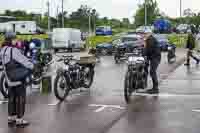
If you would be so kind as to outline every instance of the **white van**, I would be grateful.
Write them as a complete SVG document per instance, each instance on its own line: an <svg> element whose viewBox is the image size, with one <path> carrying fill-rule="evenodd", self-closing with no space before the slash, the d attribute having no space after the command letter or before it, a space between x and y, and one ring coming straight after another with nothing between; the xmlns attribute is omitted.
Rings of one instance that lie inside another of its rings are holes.
<svg viewBox="0 0 200 133"><path fill-rule="evenodd" d="M54 30L53 28L52 39L52 45L55 51L57 51L61 49L78 49L82 48L83 44L82 40L81 39L81 31L79 29L67 28L55 28Z"/></svg>

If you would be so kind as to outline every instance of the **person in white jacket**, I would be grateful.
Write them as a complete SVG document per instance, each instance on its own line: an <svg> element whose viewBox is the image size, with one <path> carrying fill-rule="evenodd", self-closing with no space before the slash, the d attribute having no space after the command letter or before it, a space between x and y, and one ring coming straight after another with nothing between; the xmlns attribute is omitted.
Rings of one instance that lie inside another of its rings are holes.
<svg viewBox="0 0 200 133"><path fill-rule="evenodd" d="M24 84L25 79L30 75L32 71L34 66L32 62L30 62L28 58L24 56L20 50L12 45L12 40L16 37L15 33L9 32L5 34L5 41L2 48L0 53L4 69L4 73L5 73L9 88L8 93L9 96L8 101L8 124L11 125L15 125L18 127L23 127L29 125L29 122L25 121L23 118L25 111L26 88ZM16 70L16 73L14 73L14 76L18 76L19 80L17 81L15 81L11 80L11 76L8 73L12 71L15 72ZM19 66L24 69L17 69L13 67L16 65L10 65L8 64L12 62L13 64L13 62L19 65Z"/></svg>

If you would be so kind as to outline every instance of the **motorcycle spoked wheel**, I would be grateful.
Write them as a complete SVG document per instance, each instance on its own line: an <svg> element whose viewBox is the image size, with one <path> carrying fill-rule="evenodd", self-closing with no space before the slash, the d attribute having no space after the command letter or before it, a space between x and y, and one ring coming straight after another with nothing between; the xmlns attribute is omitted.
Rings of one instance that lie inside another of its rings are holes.
<svg viewBox="0 0 200 133"><path fill-rule="evenodd" d="M67 80L64 75L57 75L54 82L54 93L57 99L61 100L59 101L64 101L65 99L68 95L71 90L67 81Z"/></svg>
<svg viewBox="0 0 200 133"><path fill-rule="evenodd" d="M84 82L83 87L86 88L90 88L93 82L94 76L94 69L89 67L86 67L84 70Z"/></svg>
<svg viewBox="0 0 200 133"><path fill-rule="evenodd" d="M135 91L134 84L136 84L136 79L135 81L134 76L130 76L133 75L129 72L127 72L125 77L124 84L124 97L127 104L129 104L131 101L131 97L133 92Z"/></svg>
<svg viewBox="0 0 200 133"><path fill-rule="evenodd" d="M4 98L8 98L8 83L7 85L5 74L2 73L0 81L0 90Z"/></svg>

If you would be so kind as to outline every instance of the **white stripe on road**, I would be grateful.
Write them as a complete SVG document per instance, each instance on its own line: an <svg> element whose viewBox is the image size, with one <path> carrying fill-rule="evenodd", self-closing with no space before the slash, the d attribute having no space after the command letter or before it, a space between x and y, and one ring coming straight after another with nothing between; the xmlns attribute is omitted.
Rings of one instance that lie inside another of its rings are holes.
<svg viewBox="0 0 200 133"><path fill-rule="evenodd" d="M0 105L3 104L8 103L8 101L0 101Z"/></svg>
<svg viewBox="0 0 200 133"><path fill-rule="evenodd" d="M107 106L104 106L100 107L96 110L94 111L97 113L103 111L106 107Z"/></svg>
<svg viewBox="0 0 200 133"><path fill-rule="evenodd" d="M87 106L94 107L100 107L93 112L97 113L100 112L107 108L111 108L123 110L126 108L119 106L121 105L107 105L95 104L91 104Z"/></svg>
<svg viewBox="0 0 200 133"><path fill-rule="evenodd" d="M48 106L55 106L59 104L61 102L59 101L54 102L56 103L48 104Z"/></svg>
<svg viewBox="0 0 200 133"><path fill-rule="evenodd" d="M192 112L195 112L200 113L200 110L192 110Z"/></svg>
<svg viewBox="0 0 200 133"><path fill-rule="evenodd" d="M199 97L200 99L200 94L175 94L165 93L153 94L139 93L135 93L132 95L141 96L156 97Z"/></svg>

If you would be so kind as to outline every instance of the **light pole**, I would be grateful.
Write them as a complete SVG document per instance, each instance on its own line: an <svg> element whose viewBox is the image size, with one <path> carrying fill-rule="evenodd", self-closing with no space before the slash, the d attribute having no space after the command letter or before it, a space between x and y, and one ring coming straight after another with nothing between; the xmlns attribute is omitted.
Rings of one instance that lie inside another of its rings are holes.
<svg viewBox="0 0 200 133"><path fill-rule="evenodd" d="M62 0L62 28L64 28L64 0Z"/></svg>
<svg viewBox="0 0 200 133"><path fill-rule="evenodd" d="M145 7L145 26L147 26L147 5L146 1L148 0L145 0L145 5L144 3Z"/></svg>
<svg viewBox="0 0 200 133"><path fill-rule="evenodd" d="M91 14L89 14L89 35L91 35Z"/></svg>
<svg viewBox="0 0 200 133"><path fill-rule="evenodd" d="M91 14L90 10L87 11L88 19L88 25L89 35L90 37L91 31Z"/></svg>
<svg viewBox="0 0 200 133"><path fill-rule="evenodd" d="M94 26L93 29L94 27L94 35L96 32L96 10L94 8L92 11L92 14Z"/></svg>
<svg viewBox="0 0 200 133"><path fill-rule="evenodd" d="M59 27L59 6L57 6L57 27Z"/></svg>
<svg viewBox="0 0 200 133"><path fill-rule="evenodd" d="M51 28L50 15L50 5L49 0L47 1L48 13L48 31L52 30L49 28Z"/></svg>
<svg viewBox="0 0 200 133"><path fill-rule="evenodd" d="M182 0L180 0L180 17L182 17Z"/></svg>

